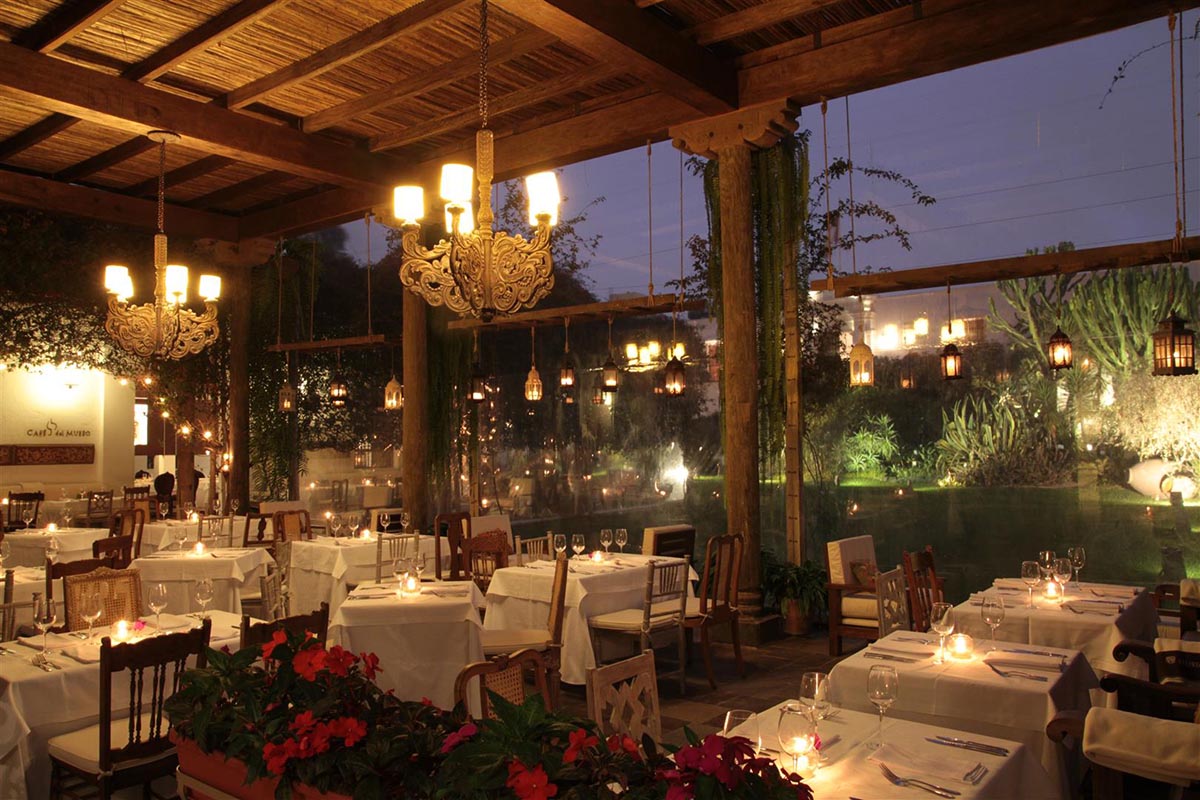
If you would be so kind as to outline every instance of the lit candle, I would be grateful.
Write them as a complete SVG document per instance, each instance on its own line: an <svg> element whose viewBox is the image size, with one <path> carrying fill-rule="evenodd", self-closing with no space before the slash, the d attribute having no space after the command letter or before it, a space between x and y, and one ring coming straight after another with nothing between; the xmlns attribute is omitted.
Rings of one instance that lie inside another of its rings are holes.
<svg viewBox="0 0 1200 800"><path fill-rule="evenodd" d="M815 775L819 762L819 754L814 747L814 738L810 736L795 736L788 750L794 754L794 771L803 778L811 778Z"/></svg>
<svg viewBox="0 0 1200 800"><path fill-rule="evenodd" d="M199 514L193 511L189 514L188 518L189 522L199 522Z"/></svg>
<svg viewBox="0 0 1200 800"><path fill-rule="evenodd" d="M372 538L370 530L367 528L363 528L360 532L360 539L364 541L370 541Z"/></svg>
<svg viewBox="0 0 1200 800"><path fill-rule="evenodd" d="M206 549L205 545L203 541L196 541L193 551L194 555L198 556L202 556L206 553Z"/></svg>
<svg viewBox="0 0 1200 800"><path fill-rule="evenodd" d="M956 659L963 660L968 660L972 658L974 651L974 641L970 635L959 633L950 637L948 641L948 648L951 656Z"/></svg>
<svg viewBox="0 0 1200 800"><path fill-rule="evenodd" d="M130 626L127 620L121 619L114 624L112 638L118 642L127 642L130 637Z"/></svg>
<svg viewBox="0 0 1200 800"><path fill-rule="evenodd" d="M414 593L419 594L421 589L419 581L417 577L409 575L403 579L403 584L404 590L408 593Z"/></svg>
<svg viewBox="0 0 1200 800"><path fill-rule="evenodd" d="M46 531L51 532L56 532L58 529L58 525L52 522L46 525Z"/></svg>
<svg viewBox="0 0 1200 800"><path fill-rule="evenodd" d="M1046 582L1044 593L1045 598L1049 600L1061 600L1062 596L1062 588L1060 584L1053 580L1051 580Z"/></svg>
<svg viewBox="0 0 1200 800"><path fill-rule="evenodd" d="M593 562L599 562L603 561L603 554L599 551L594 551L590 557Z"/></svg>

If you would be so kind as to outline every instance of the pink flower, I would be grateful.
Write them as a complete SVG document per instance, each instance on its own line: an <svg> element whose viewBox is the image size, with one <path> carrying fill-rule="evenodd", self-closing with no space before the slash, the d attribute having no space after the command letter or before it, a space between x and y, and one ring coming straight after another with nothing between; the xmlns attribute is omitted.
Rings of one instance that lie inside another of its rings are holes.
<svg viewBox="0 0 1200 800"><path fill-rule="evenodd" d="M473 723L468 722L457 731L447 736L440 750L442 754L448 753L460 744L474 736L478 731L478 727Z"/></svg>

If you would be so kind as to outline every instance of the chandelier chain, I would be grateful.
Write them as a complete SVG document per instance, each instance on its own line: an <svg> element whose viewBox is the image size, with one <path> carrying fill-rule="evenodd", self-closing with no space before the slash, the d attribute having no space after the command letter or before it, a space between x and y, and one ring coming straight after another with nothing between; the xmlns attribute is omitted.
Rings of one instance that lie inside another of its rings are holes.
<svg viewBox="0 0 1200 800"><path fill-rule="evenodd" d="M481 0L480 21L480 58L479 81L479 112L482 123L481 127L486 129L488 125L489 110L488 105L488 62L490 45L488 34L488 0Z"/></svg>
<svg viewBox="0 0 1200 800"><path fill-rule="evenodd" d="M530 326L531 340L531 369L536 369L536 326Z"/></svg>
<svg viewBox="0 0 1200 800"><path fill-rule="evenodd" d="M164 233L165 183L165 166L166 140L164 139L159 142L159 160L157 202L157 229L158 233Z"/></svg>
<svg viewBox="0 0 1200 800"><path fill-rule="evenodd" d="M282 253L283 241L281 237L277 240L276 256L277 282L277 344L282 343L282 302L283 288L282 265Z"/></svg>

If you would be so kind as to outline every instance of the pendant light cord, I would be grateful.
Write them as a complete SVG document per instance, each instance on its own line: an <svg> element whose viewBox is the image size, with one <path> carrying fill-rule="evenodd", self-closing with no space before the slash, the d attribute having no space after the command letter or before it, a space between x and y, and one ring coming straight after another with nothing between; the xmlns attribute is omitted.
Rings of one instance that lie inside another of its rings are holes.
<svg viewBox="0 0 1200 800"><path fill-rule="evenodd" d="M856 212L854 201L853 179L854 169L851 147L851 126L849 100L848 95L845 99L847 142L848 182L850 210L849 216L851 240L852 272L857 275L855 222Z"/></svg>
<svg viewBox="0 0 1200 800"><path fill-rule="evenodd" d="M564 354L569 354L569 326L570 318L565 316L564 321Z"/></svg>
<svg viewBox="0 0 1200 800"><path fill-rule="evenodd" d="M652 302L654 294L653 263L654 250L653 245L653 212L652 169L652 143L648 138L646 146L647 165L648 233L649 253L648 257L649 275L648 295Z"/></svg>
<svg viewBox="0 0 1200 800"><path fill-rule="evenodd" d="M371 241L371 223L372 213L368 211L364 216L366 228L367 291L367 320L368 324L367 329L368 336L373 335L372 296L372 264Z"/></svg>
<svg viewBox="0 0 1200 800"><path fill-rule="evenodd" d="M282 338L281 333L282 325L282 294L283 288L282 265L282 251L283 241L281 237L277 242L276 256L277 280L277 344L282 344Z"/></svg>
<svg viewBox="0 0 1200 800"><path fill-rule="evenodd" d="M487 129L489 120L488 93L489 89L488 80L489 39L488 34L488 0L481 0L480 17L480 58L479 81L479 112L481 120L481 129Z"/></svg>
<svg viewBox="0 0 1200 800"><path fill-rule="evenodd" d="M317 240L315 234L311 240L310 286L310 342L315 340L315 299L316 277L317 251Z"/></svg>
<svg viewBox="0 0 1200 800"><path fill-rule="evenodd" d="M536 330L536 326L530 326L531 338L531 369L536 369L536 338L535 334Z"/></svg>
<svg viewBox="0 0 1200 800"><path fill-rule="evenodd" d="M834 287L834 273L832 259L833 244L831 234L831 212L828 143L827 114L827 100L822 96L821 105L823 141L825 212L825 229L827 244L827 287L831 292Z"/></svg>
<svg viewBox="0 0 1200 800"><path fill-rule="evenodd" d="M1177 75L1176 64L1176 43L1175 34L1177 18L1173 10L1168 16L1168 23L1170 35L1170 76L1174 181L1175 213L1174 243L1173 248L1176 254L1181 253L1183 246L1183 232L1180 163L1180 134L1179 130L1181 111L1176 104ZM1180 97L1180 106L1182 106L1182 97Z"/></svg>
<svg viewBox="0 0 1200 800"><path fill-rule="evenodd" d="M948 311L947 328L948 340L952 340L953 333L952 326L952 318L951 291L951 285L949 280L947 280L947 307Z"/></svg>
<svg viewBox="0 0 1200 800"><path fill-rule="evenodd" d="M676 295L676 301L672 311L672 356L677 342L677 330L676 323L677 313L681 307L684 295L685 244L684 221L684 174L685 166L683 149L679 149L679 282Z"/></svg>

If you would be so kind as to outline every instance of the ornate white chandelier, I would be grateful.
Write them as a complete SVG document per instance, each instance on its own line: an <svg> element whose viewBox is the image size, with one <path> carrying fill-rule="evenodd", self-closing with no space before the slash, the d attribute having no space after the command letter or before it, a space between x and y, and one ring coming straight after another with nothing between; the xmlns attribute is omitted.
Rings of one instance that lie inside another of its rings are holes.
<svg viewBox="0 0 1200 800"><path fill-rule="evenodd" d="M205 302L205 312L197 314L183 307L187 300L189 273L187 266L167 263L167 237L164 232L165 160L165 143L179 141L179 134L166 131L151 131L147 136L159 144L159 166L157 208L157 232L154 237L155 290L153 303L130 306L127 302L134 292L128 268L123 265L107 265L105 271L105 288L110 294L106 330L122 348L141 357L178 360L198 353L217 340L219 333L216 302L220 296L221 278L214 275L201 275L198 288Z"/></svg>
<svg viewBox="0 0 1200 800"><path fill-rule="evenodd" d="M445 203L447 238L428 250L420 244L420 220L425 214L423 189L419 186L398 186L394 192L394 215L402 223L400 282L433 306L443 305L458 314L474 316L486 322L498 314L506 315L536 305L554 286L549 230L556 223L560 196L554 172L539 173L526 177L531 224L537 229L529 242L523 236L493 231L491 195L494 172L493 133L488 127L488 66L487 0L481 0L479 106L482 128L476 133L476 169L460 164L443 165L439 192ZM474 179L478 178L478 203L477 227L472 219L471 189Z"/></svg>

